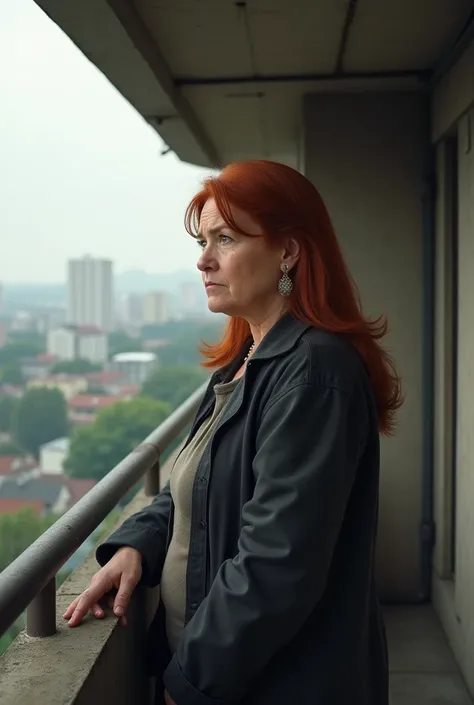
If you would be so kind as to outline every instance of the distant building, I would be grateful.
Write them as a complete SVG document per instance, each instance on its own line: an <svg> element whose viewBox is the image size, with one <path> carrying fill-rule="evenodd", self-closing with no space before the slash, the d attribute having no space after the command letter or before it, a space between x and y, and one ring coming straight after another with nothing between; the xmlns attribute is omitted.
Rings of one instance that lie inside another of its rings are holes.
<svg viewBox="0 0 474 705"><path fill-rule="evenodd" d="M143 309L143 324L153 324L158 325L167 323L170 319L170 306L169 295L163 291L154 291L146 294L144 298Z"/></svg>
<svg viewBox="0 0 474 705"><path fill-rule="evenodd" d="M188 315L192 315L198 312L200 307L199 304L202 299L202 291L203 287L201 287L195 282L191 282L183 282L180 287L180 307L183 314Z"/></svg>
<svg viewBox="0 0 474 705"><path fill-rule="evenodd" d="M90 490L97 483L93 479L75 479L62 474L44 474L36 469L17 476L7 477L0 483L0 514L17 512L22 509L29 508L41 515L56 514L61 514L70 508Z"/></svg>
<svg viewBox="0 0 474 705"><path fill-rule="evenodd" d="M35 357L27 358L23 358L20 363L20 366L23 377L27 380L34 379L39 379L47 377L50 373L50 371L58 359L55 354L40 354Z"/></svg>
<svg viewBox="0 0 474 705"><path fill-rule="evenodd" d="M55 356L61 360L74 360L79 358L87 360L92 363L102 364L108 360L108 342L106 333L96 326L76 325L65 325L49 332L47 338L47 345L48 353Z"/></svg>
<svg viewBox="0 0 474 705"><path fill-rule="evenodd" d="M123 300L122 309L123 318L126 323L135 326L139 326L143 324L144 308L144 297L140 294L132 293L125 296Z"/></svg>
<svg viewBox="0 0 474 705"><path fill-rule="evenodd" d="M133 397L131 396L81 394L68 400L68 415L70 422L74 425L82 425L92 423L95 419L98 412L104 409L114 405L121 401L128 401Z"/></svg>
<svg viewBox="0 0 474 705"><path fill-rule="evenodd" d="M0 456L0 478L7 476L15 475L24 471L33 469L36 465L35 460L31 457Z"/></svg>
<svg viewBox="0 0 474 705"><path fill-rule="evenodd" d="M67 457L69 452L69 438L63 437L42 445L39 450L40 456L39 461L40 469L43 474L63 474L63 464Z"/></svg>
<svg viewBox="0 0 474 705"><path fill-rule="evenodd" d="M61 514L69 508L70 493L66 483L62 480L53 476L42 476L40 471L36 469L18 476L4 478L0 486L0 507L7 511L10 505L10 511L14 511L12 506L16 506L16 511L29 506L42 515L51 514Z"/></svg>
<svg viewBox="0 0 474 705"><path fill-rule="evenodd" d="M60 390L67 400L86 391L88 387L88 380L83 376L75 375L59 374L49 376L42 379L38 379L30 380L27 385L28 389L35 388L39 388L43 387L48 388L56 388Z"/></svg>
<svg viewBox="0 0 474 705"><path fill-rule="evenodd" d="M87 256L80 259L73 259L68 262L68 322L78 325L94 325L106 331L112 331L114 324L113 268L111 260L97 259Z"/></svg>
<svg viewBox="0 0 474 705"><path fill-rule="evenodd" d="M157 367L158 363L157 357L154 353L148 352L124 352L114 356L109 366L112 371L122 372L130 384L142 384L147 378L153 369Z"/></svg>

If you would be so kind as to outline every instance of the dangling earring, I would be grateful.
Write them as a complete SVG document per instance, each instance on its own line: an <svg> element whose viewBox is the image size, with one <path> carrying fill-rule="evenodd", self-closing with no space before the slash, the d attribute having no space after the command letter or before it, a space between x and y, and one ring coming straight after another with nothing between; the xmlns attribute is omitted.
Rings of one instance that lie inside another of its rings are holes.
<svg viewBox="0 0 474 705"><path fill-rule="evenodd" d="M281 266L281 270L283 273L278 283L278 290L280 294L285 297L288 297L291 293L293 289L293 283L291 279L288 274L289 267L286 263Z"/></svg>

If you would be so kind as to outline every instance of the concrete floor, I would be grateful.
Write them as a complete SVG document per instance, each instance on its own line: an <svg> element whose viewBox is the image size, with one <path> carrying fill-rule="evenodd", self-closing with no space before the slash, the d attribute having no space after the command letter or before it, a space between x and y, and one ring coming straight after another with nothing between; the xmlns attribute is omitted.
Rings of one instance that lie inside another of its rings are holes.
<svg viewBox="0 0 474 705"><path fill-rule="evenodd" d="M389 644L391 679L391 705L474 705L467 691L457 665L438 620L430 606L390 607L384 609Z"/></svg>

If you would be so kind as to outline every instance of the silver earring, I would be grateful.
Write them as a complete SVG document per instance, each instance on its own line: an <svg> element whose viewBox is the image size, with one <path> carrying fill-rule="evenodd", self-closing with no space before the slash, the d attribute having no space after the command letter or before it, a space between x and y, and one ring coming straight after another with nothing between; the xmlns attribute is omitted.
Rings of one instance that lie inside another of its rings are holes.
<svg viewBox="0 0 474 705"><path fill-rule="evenodd" d="M283 264L281 267L281 270L283 273L278 283L278 290L280 294L285 297L288 297L291 293L293 289L293 283L291 279L288 274L289 269L287 264Z"/></svg>

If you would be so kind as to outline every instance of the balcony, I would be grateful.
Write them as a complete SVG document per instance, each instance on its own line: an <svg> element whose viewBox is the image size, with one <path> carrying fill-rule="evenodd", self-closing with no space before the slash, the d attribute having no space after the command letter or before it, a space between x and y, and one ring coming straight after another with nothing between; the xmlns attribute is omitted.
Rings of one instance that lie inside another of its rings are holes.
<svg viewBox="0 0 474 705"><path fill-rule="evenodd" d="M37 705L92 705L101 703L105 697L116 705L134 705L151 703L154 684L144 673L144 636L158 603L159 593L157 589L138 588L132 601L128 628L122 628L114 617L102 620L88 619L79 629L69 629L61 617L69 603L85 589L98 566L91 554L55 593L55 575L73 552L97 527L115 505L140 478L144 477L144 487L122 513L120 522L144 506L167 480L173 456L161 467L158 459L189 423L203 394L201 387L133 452L126 458L0 575L0 632L4 631L27 608L27 626L0 660L0 701L2 705L21 705L33 702ZM392 705L469 705L471 701L456 663L437 618L429 603L411 606L385 606L391 661Z"/></svg>

